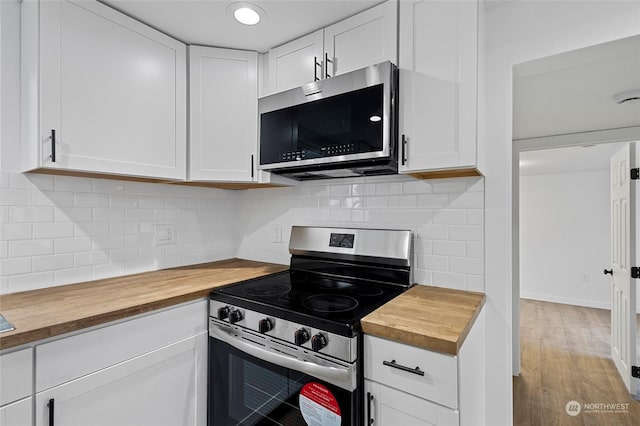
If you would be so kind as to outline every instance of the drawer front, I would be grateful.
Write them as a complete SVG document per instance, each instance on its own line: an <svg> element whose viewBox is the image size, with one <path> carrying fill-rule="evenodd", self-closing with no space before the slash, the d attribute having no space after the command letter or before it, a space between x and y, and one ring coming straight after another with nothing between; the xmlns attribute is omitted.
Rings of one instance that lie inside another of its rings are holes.
<svg viewBox="0 0 640 426"><path fill-rule="evenodd" d="M194 336L207 330L207 307L206 300L196 302L112 325L36 346L36 393L143 354L186 338Z"/></svg>
<svg viewBox="0 0 640 426"><path fill-rule="evenodd" d="M458 391L457 360L455 356L441 354L372 336L364 335L364 375L366 379L372 380L397 389L454 409L458 409ZM403 367L412 370L418 367L424 375L420 375L413 371L406 371Z"/></svg>
<svg viewBox="0 0 640 426"><path fill-rule="evenodd" d="M33 362L33 352L32 348L25 349L0 355L0 406L10 403L19 399L27 397L32 394Z"/></svg>

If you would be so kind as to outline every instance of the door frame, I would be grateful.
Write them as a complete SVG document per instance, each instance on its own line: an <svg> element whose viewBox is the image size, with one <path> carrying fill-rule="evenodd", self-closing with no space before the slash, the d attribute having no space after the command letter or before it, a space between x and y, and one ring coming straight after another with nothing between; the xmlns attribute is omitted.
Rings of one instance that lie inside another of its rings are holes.
<svg viewBox="0 0 640 426"><path fill-rule="evenodd" d="M520 324L520 228L519 217L520 213L519 200L519 184L520 180L519 161L520 152L595 144L629 142L640 141L640 126L633 126L624 128L596 131L574 133L544 137L513 140L512 160L512 266L512 349L512 376L519 376L521 369Z"/></svg>

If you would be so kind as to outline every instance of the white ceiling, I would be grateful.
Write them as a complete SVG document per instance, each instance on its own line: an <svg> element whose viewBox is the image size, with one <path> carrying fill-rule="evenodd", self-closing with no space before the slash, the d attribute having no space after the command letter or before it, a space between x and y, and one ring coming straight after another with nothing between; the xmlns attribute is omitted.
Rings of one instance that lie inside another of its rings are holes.
<svg viewBox="0 0 640 426"><path fill-rule="evenodd" d="M519 139L636 126L640 125L640 102L633 105L619 105L613 100L613 96L623 91L640 89L640 36L636 36L530 62L514 67L513 131L513 139Z"/></svg>
<svg viewBox="0 0 640 426"><path fill-rule="evenodd" d="M225 9L236 1L214 0L99 0L187 44L233 48L265 52L272 48L380 4L384 0L249 0L264 10L268 16L258 25L248 26L237 23Z"/></svg>
<svg viewBox="0 0 640 426"><path fill-rule="evenodd" d="M611 155L621 147L625 143L605 143L597 145L568 147L522 152L520 154L520 175L525 176L529 175L550 174L573 172L608 170Z"/></svg>

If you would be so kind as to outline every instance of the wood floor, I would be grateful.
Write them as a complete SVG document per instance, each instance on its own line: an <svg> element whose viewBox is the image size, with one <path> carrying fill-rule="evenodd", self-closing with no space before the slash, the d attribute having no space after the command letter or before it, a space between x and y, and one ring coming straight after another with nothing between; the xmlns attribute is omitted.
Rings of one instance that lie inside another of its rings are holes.
<svg viewBox="0 0 640 426"><path fill-rule="evenodd" d="M615 368L610 356L610 311L521 299L521 375L514 378L514 424L518 426L593 425L640 425L640 402L633 400L629 395ZM612 413L604 407L598 412L599 407L589 404L617 404L628 404L628 412ZM564 408L569 401L581 402L582 411L576 416L569 416ZM585 410L590 405L592 410Z"/></svg>

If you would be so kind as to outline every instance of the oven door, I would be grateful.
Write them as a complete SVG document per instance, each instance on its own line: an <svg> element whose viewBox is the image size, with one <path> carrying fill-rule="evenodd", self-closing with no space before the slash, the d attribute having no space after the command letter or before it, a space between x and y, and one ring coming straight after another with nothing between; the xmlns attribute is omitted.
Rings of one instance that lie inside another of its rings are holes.
<svg viewBox="0 0 640 426"><path fill-rule="evenodd" d="M355 385L355 365L326 365L330 361L322 360L323 365L295 358L288 353L290 348L284 347L272 348L270 339L265 336L259 336L236 327L214 324L212 320L210 324L209 353L209 389L208 426L242 425L247 426L255 425L346 426L358 424L358 402L359 394Z"/></svg>

